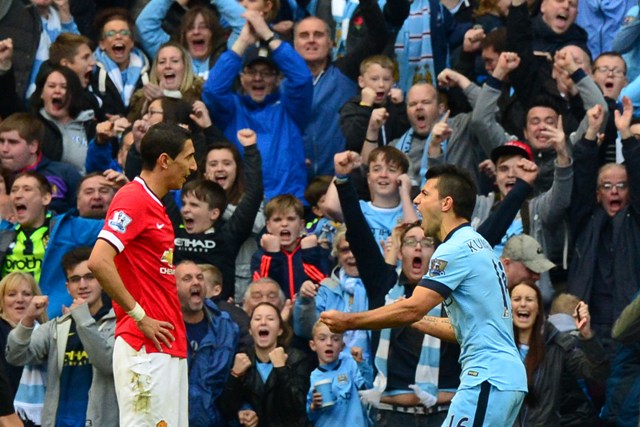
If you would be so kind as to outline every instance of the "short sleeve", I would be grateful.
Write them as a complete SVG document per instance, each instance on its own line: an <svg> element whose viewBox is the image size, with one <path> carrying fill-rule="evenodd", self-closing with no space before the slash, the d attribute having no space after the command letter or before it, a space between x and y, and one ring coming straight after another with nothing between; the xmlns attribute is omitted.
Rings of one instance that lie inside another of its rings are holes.
<svg viewBox="0 0 640 427"><path fill-rule="evenodd" d="M454 245L441 245L434 253L431 258L427 274L424 276L419 285L433 290L439 293L445 298L461 284L471 271L468 257L465 251Z"/></svg>
<svg viewBox="0 0 640 427"><path fill-rule="evenodd" d="M142 232L146 227L146 210L143 205L139 202L139 198L132 197L128 194L117 194L112 202L103 227L98 237L104 239L116 248L119 253L123 251L127 244Z"/></svg>

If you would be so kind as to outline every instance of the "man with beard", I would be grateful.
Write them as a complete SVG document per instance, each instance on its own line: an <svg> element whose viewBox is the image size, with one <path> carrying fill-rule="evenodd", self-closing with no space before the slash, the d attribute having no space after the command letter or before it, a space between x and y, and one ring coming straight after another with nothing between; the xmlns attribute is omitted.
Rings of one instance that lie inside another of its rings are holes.
<svg viewBox="0 0 640 427"><path fill-rule="evenodd" d="M177 265L175 271L177 289L187 333L189 377L189 425L193 427L204 427L222 425L224 420L216 405L216 401L223 391L231 369L239 338L239 329L228 313L221 311L213 301L205 298L205 288L203 271L192 261L186 260Z"/></svg>
<svg viewBox="0 0 640 427"><path fill-rule="evenodd" d="M351 329L378 329L408 325L420 320L429 310L444 302L457 338L461 345L462 372L460 385L446 416L446 423L456 425L460 423L496 425L512 425L527 391L526 374L514 342L510 302L508 297L506 276L502 265L486 240L469 226L469 222L475 203L476 190L472 179L466 171L451 165L441 165L429 169L425 186L414 201L422 215L422 226L425 235L442 242L432 255L428 272L418 284L410 297L371 311L357 313L323 312L320 318L335 332Z"/></svg>

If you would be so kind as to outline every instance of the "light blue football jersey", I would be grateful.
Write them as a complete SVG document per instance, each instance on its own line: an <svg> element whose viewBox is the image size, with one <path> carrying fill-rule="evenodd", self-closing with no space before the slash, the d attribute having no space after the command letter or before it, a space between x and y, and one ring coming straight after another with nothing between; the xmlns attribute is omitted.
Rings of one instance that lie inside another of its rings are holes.
<svg viewBox="0 0 640 427"><path fill-rule="evenodd" d="M527 391L527 382L525 369L517 350L514 339L511 304L507 288L507 281L503 266L487 241L469 225L465 224L454 229L438 247L432 256L428 272L419 284L433 290L445 297L444 305L461 346L460 363L462 367L460 389L476 386L486 380L500 390L507 391Z"/></svg>
<svg viewBox="0 0 640 427"><path fill-rule="evenodd" d="M403 215L402 205L400 204L393 208L381 208L371 205L373 203L360 200L360 208L382 253L383 251L379 241L386 241Z"/></svg>

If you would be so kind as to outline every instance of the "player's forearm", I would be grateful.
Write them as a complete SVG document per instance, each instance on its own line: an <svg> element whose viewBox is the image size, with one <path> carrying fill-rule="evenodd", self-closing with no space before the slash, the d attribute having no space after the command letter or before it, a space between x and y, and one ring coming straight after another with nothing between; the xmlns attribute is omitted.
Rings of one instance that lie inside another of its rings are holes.
<svg viewBox="0 0 640 427"><path fill-rule="evenodd" d="M424 316L423 318L413 324L411 327L425 334L427 334L445 341L454 342L458 342L454 331L449 319L447 318L431 316Z"/></svg>
<svg viewBox="0 0 640 427"><path fill-rule="evenodd" d="M409 298L370 311L354 313L348 315L347 323L350 330L357 329L365 329L378 330L386 328L391 328L409 325L419 320L424 315L425 310L412 302Z"/></svg>

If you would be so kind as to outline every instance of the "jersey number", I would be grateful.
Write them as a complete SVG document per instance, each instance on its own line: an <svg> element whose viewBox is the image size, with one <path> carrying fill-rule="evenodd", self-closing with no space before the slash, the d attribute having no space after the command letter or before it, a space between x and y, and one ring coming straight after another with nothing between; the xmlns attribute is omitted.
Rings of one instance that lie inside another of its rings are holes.
<svg viewBox="0 0 640 427"><path fill-rule="evenodd" d="M502 318L510 318L510 313L508 299L508 295L506 275L504 268L501 262L492 259L493 266L497 276L500 289L503 301L503 309Z"/></svg>

